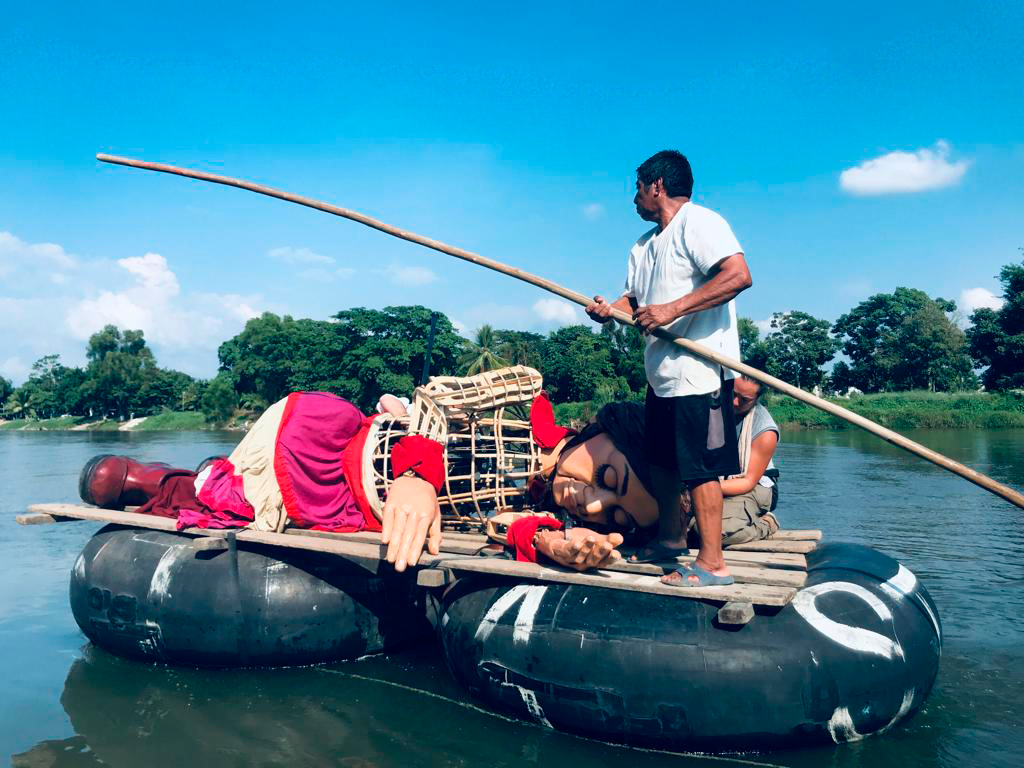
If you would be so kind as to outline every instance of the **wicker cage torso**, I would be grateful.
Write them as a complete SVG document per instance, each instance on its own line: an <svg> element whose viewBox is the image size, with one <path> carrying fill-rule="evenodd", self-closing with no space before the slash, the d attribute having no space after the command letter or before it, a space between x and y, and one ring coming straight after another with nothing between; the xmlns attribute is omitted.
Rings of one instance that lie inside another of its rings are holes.
<svg viewBox="0 0 1024 768"><path fill-rule="evenodd" d="M444 524L448 527L478 527L495 511L509 507L518 509L526 505L527 487L531 477L540 469L540 451L532 438L525 405L512 405L474 413L451 414L448 420L445 453L447 472L445 483L438 497ZM408 419L382 415L374 420L364 448L363 465L364 490L378 517L382 514L387 489L391 482L390 456L392 444L408 433Z"/></svg>

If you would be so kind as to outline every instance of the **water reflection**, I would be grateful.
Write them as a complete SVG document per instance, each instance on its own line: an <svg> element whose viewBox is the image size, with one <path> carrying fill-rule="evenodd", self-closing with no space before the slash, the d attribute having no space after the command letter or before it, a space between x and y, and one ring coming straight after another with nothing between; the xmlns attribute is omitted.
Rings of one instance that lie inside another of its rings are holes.
<svg viewBox="0 0 1024 768"><path fill-rule="evenodd" d="M401 657L349 664L278 670L190 670L143 664L117 658L89 646L70 668L60 700L77 735L66 740L47 740L12 758L12 766L61 768L98 765L128 766L143 763L154 768L173 768L193 764L226 766L335 765L364 768L543 764L558 765L574 759L609 767L625 759L637 766L664 765L666 754L623 749L555 734L486 713L465 700L438 661L438 649L431 647ZM675 766L706 765L705 758L673 756ZM743 764L740 760L725 759L715 764Z"/></svg>

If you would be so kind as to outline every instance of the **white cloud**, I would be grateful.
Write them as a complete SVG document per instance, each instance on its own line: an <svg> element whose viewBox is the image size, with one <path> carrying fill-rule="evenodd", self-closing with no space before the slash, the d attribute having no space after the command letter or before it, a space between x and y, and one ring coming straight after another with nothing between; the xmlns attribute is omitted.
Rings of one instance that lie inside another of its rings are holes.
<svg viewBox="0 0 1024 768"><path fill-rule="evenodd" d="M980 287L964 289L961 293L957 306L958 310L968 316L977 309L982 308L988 308L996 310L1002 307L1004 300L994 294L990 290Z"/></svg>
<svg viewBox="0 0 1024 768"><path fill-rule="evenodd" d="M107 324L143 331L161 367L175 368L197 376L210 377L216 370L218 345L241 330L245 322L267 310L283 312L286 308L269 304L259 295L189 291L180 281L166 258L156 252L114 261L99 259L79 259L53 243L30 244L7 232L0 232L0 262L7 273L0 281L0 337L3 341L0 373L20 384L30 371L31 363L46 354L59 354L66 365L83 365L86 338Z"/></svg>
<svg viewBox="0 0 1024 768"><path fill-rule="evenodd" d="M587 204L582 207L582 213L585 218L592 221L599 219L605 215L605 207L600 203L593 202Z"/></svg>
<svg viewBox="0 0 1024 768"><path fill-rule="evenodd" d="M109 323L123 329L140 329L154 349L173 352L202 351L207 354L224 340L240 330L245 321L260 314L261 297L211 293L182 294L178 279L162 255L148 252L144 256L121 259L116 264L131 277L133 283L121 290L103 290L96 295L79 300L68 309L65 316L66 324L73 337L83 341ZM190 359L186 354L175 355L184 360ZM164 364L158 351L158 361Z"/></svg>
<svg viewBox="0 0 1024 768"><path fill-rule="evenodd" d="M47 273L51 281L59 283L66 280L67 272L75 270L79 261L57 244L49 243L29 244L7 231L0 231L0 276L7 280L18 277L27 277L34 283L41 271Z"/></svg>
<svg viewBox="0 0 1024 768"><path fill-rule="evenodd" d="M408 266L397 264L393 264L380 272L393 282L403 285L415 286L424 285L438 281L440 279L438 275L428 268L421 266Z"/></svg>
<svg viewBox="0 0 1024 768"><path fill-rule="evenodd" d="M772 318L770 318L754 321L754 325L756 326L762 337L766 336L775 330L772 326Z"/></svg>
<svg viewBox="0 0 1024 768"><path fill-rule="evenodd" d="M950 143L940 140L931 148L922 148L913 152L894 151L866 161L855 167L844 170L840 175L840 185L843 190L858 196L869 196L910 193L956 185L962 179L970 164L967 160L950 161Z"/></svg>
<svg viewBox="0 0 1024 768"><path fill-rule="evenodd" d="M539 318L547 323L557 326L573 325L582 322L582 316L575 306L563 300L555 298L546 298L536 301L532 306L533 310Z"/></svg>
<svg viewBox="0 0 1024 768"><path fill-rule="evenodd" d="M14 382L19 383L27 377L30 371L30 365L17 357L9 357L0 362L0 375Z"/></svg>
<svg viewBox="0 0 1024 768"><path fill-rule="evenodd" d="M296 274L299 278L319 283L332 283L338 280L347 280L354 276L356 269L347 267L341 267L333 269L314 267L314 268L302 270Z"/></svg>
<svg viewBox="0 0 1024 768"><path fill-rule="evenodd" d="M273 259L291 265L308 264L331 265L335 264L335 258L317 253L308 248L303 247L283 246L271 249L266 254Z"/></svg>

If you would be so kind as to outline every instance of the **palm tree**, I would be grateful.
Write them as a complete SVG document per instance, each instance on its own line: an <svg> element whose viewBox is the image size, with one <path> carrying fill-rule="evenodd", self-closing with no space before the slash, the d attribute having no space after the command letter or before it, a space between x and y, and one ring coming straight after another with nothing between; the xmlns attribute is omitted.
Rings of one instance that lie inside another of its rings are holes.
<svg viewBox="0 0 1024 768"><path fill-rule="evenodd" d="M20 391L14 391L7 400L4 407L5 415L13 419L24 418L30 415L28 405L27 399Z"/></svg>
<svg viewBox="0 0 1024 768"><path fill-rule="evenodd" d="M497 354L497 344L493 328L488 324L484 324L476 332L475 340L469 344L469 348L459 361L465 375L472 375L504 366L509 363Z"/></svg>

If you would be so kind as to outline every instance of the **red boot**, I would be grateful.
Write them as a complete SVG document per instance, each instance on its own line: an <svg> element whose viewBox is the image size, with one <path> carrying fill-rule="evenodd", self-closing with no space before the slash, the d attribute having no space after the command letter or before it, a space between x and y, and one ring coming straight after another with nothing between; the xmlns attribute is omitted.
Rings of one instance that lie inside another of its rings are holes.
<svg viewBox="0 0 1024 768"><path fill-rule="evenodd" d="M189 470L177 469L165 463L159 462L145 464L125 456L109 455L97 455L87 462L80 475L79 490L81 498L87 503L110 509L122 509L127 506L141 506L157 495L163 482L169 477L182 474L193 474Z"/></svg>

